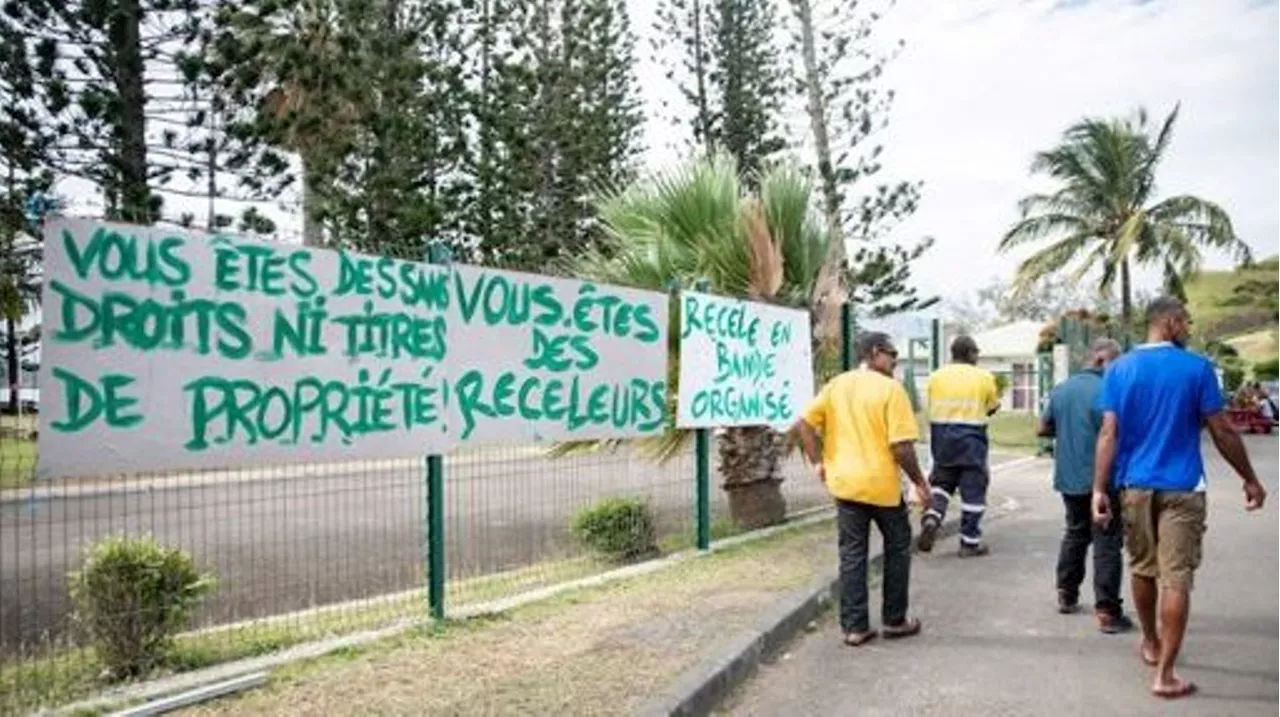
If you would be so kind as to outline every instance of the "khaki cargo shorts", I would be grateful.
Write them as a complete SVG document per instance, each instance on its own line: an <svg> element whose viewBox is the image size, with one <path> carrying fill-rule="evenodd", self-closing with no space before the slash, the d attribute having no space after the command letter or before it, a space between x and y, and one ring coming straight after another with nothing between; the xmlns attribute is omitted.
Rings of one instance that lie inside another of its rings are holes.
<svg viewBox="0 0 1280 717"><path fill-rule="evenodd" d="M1124 539L1129 553L1131 570L1134 575L1156 579L1162 587L1191 591L1195 569L1199 568L1202 552L1202 540L1206 527L1207 504L1204 492L1172 492L1126 489L1122 496Z"/></svg>

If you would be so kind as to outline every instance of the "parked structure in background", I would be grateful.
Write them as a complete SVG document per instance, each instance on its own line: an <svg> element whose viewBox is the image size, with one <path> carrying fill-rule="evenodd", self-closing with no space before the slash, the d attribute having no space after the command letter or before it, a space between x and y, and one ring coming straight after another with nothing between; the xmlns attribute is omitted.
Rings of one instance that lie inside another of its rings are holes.
<svg viewBox="0 0 1280 717"><path fill-rule="evenodd" d="M1039 379L1042 369L1037 347L1043 323L1034 321L1019 321L992 328L972 335L981 351L977 365L995 374L1002 389L1001 411L1021 411L1038 413L1042 390Z"/></svg>

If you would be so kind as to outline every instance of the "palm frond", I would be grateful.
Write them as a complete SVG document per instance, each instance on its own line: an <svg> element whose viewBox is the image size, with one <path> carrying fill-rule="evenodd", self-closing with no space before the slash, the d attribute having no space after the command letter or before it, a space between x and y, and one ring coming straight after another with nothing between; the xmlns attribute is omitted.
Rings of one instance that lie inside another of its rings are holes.
<svg viewBox="0 0 1280 717"><path fill-rule="evenodd" d="M1149 212L1153 222L1177 226L1187 233L1192 242L1202 247L1226 251L1238 261L1247 263L1253 259L1249 245L1236 235L1231 219L1225 210L1217 204L1191 195L1181 195L1168 198L1154 205Z"/></svg>
<svg viewBox="0 0 1280 717"><path fill-rule="evenodd" d="M787 164L770 167L759 176L757 197L746 197L732 160L719 156L697 161L624 190L602 193L597 202L605 236L605 247L574 258L566 268L571 275L625 285L661 289L674 280L686 288L706 279L712 292L739 296L747 294L784 303L802 303L811 296L819 268L825 258L829 239L814 215L811 185L801 170ZM668 415L674 417L679 388L679 303L673 295L669 314ZM677 430L672 424L662 435L636 441L644 455L662 462L686 448L692 432ZM548 449L548 455L561 456L616 449L618 441L581 441L556 444Z"/></svg>
<svg viewBox="0 0 1280 717"><path fill-rule="evenodd" d="M998 246L999 251L1005 251L1022 245L1039 241L1052 236L1058 236L1063 234L1074 235L1086 233L1097 233L1091 222L1079 216L1068 214L1046 214L1037 216L1027 217L1018 222L1002 237Z"/></svg>
<svg viewBox="0 0 1280 717"><path fill-rule="evenodd" d="M759 200L752 199L744 202L742 210L742 230L746 238L749 249L748 284L748 295L754 298L770 299L776 296L784 280L782 249L771 233L764 210Z"/></svg>
<svg viewBox="0 0 1280 717"><path fill-rule="evenodd" d="M1174 127L1180 111L1180 101L1175 106L1163 123L1154 143L1148 147L1146 157L1143 163L1140 178L1140 183L1136 199L1138 205L1145 204L1154 191L1156 169L1163 157L1172 139ZM1145 109L1141 109L1140 114L1140 126L1145 125Z"/></svg>
<svg viewBox="0 0 1280 717"><path fill-rule="evenodd" d="M1035 282L1052 273L1068 263L1084 249L1093 238L1092 234L1077 234L1062 239L1029 257L1020 264L1015 281L1015 290L1020 292L1026 290Z"/></svg>

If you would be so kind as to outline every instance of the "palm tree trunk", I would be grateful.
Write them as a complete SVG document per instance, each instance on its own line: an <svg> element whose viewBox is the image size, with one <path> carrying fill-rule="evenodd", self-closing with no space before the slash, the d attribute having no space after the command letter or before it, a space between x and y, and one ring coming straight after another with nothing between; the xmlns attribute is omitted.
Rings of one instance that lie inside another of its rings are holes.
<svg viewBox="0 0 1280 717"><path fill-rule="evenodd" d="M1126 333L1131 330L1133 323L1133 313L1131 289L1131 277L1129 260L1126 258L1121 261L1121 289L1122 315Z"/></svg>
<svg viewBox="0 0 1280 717"><path fill-rule="evenodd" d="M720 473L724 481L723 487L727 494L731 517L736 525L745 529L754 529L780 523L785 519L786 511L785 499L781 492L781 478L778 474L783 442L781 435L767 427L737 427L726 429L719 439Z"/></svg>
<svg viewBox="0 0 1280 717"><path fill-rule="evenodd" d="M17 330L16 322L10 317L6 317L5 322L7 335L6 352L9 393L7 411L10 415L17 415L19 407L19 388L20 384L19 375L20 368L19 364Z"/></svg>

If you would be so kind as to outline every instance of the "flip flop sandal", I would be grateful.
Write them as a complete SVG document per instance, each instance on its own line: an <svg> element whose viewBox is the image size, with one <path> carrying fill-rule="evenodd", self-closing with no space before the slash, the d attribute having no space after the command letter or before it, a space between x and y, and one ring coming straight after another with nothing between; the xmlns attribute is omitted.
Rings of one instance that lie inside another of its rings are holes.
<svg viewBox="0 0 1280 717"><path fill-rule="evenodd" d="M1186 680L1180 680L1178 687L1171 690L1161 690L1153 689L1152 694L1163 699L1170 700L1188 697L1196 693L1198 689L1194 682Z"/></svg>
<svg viewBox="0 0 1280 717"><path fill-rule="evenodd" d="M922 628L922 624L920 620L916 618L911 618L900 625L882 628L881 633L887 639L899 639L913 636L919 633Z"/></svg>
<svg viewBox="0 0 1280 717"><path fill-rule="evenodd" d="M844 643L849 646L854 647L859 647L875 639L878 635L877 631L871 630L860 632L851 632L846 634L844 638Z"/></svg>

